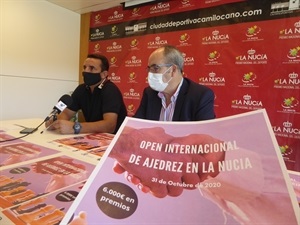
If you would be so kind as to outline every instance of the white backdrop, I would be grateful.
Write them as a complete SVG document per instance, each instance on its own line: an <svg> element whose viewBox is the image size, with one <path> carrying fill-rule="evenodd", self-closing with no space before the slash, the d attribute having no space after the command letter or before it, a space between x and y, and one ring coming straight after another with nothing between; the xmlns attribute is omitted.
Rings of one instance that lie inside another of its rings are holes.
<svg viewBox="0 0 300 225"><path fill-rule="evenodd" d="M75 13L43 0L25 1L0 0L0 105L0 120L30 118L42 118L46 117L61 96L70 93L78 84L80 32L80 14Z"/></svg>

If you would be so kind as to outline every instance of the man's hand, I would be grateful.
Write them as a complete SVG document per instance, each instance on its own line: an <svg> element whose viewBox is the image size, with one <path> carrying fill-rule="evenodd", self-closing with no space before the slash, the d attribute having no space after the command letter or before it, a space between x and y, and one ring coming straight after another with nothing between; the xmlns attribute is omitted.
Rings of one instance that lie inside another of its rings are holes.
<svg viewBox="0 0 300 225"><path fill-rule="evenodd" d="M53 122L52 126L56 132L60 133L61 134L74 134L74 128L73 130L74 122L66 120L57 120Z"/></svg>

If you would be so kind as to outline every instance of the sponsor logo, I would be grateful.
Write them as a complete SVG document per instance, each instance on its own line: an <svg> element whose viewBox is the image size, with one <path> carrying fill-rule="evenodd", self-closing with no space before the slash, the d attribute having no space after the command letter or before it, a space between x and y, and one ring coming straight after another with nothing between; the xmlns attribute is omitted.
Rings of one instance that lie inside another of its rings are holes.
<svg viewBox="0 0 300 225"><path fill-rule="evenodd" d="M188 42L190 38L190 35L187 33L183 33L185 34L181 34L179 37L179 42L180 46L189 46L190 44Z"/></svg>
<svg viewBox="0 0 300 225"><path fill-rule="evenodd" d="M236 56L236 64L267 64L268 59L267 54L263 53L259 53L255 51L257 50L251 49L247 51L247 54L243 55Z"/></svg>
<svg viewBox="0 0 300 225"><path fill-rule="evenodd" d="M289 14L293 12L294 10L298 10L299 8L299 1L291 0L289 1L282 2L280 1L276 1L276 2L271 4L271 10L270 14L271 16L276 15L280 15Z"/></svg>
<svg viewBox="0 0 300 225"><path fill-rule="evenodd" d="M160 13L165 12L170 10L170 5L167 1L166 3L161 2L163 3L159 3L155 5L150 8L150 14Z"/></svg>
<svg viewBox="0 0 300 225"><path fill-rule="evenodd" d="M101 17L100 13L98 13L94 16L93 20L94 18L94 24L100 24L101 22Z"/></svg>
<svg viewBox="0 0 300 225"><path fill-rule="evenodd" d="M292 123L288 121L286 121L282 123L282 126L272 126L272 128L276 136L288 138L293 138L300 139L300 128L298 128L294 127ZM282 150L284 150L283 148Z"/></svg>
<svg viewBox="0 0 300 225"><path fill-rule="evenodd" d="M262 101L258 100L256 100L252 99L252 96L248 94L245 94L242 99L236 99L232 100L232 104L231 107L234 108L249 110L254 110L263 108L263 106Z"/></svg>
<svg viewBox="0 0 300 225"><path fill-rule="evenodd" d="M120 14L117 10L112 13L114 14L108 17L108 22L114 22L122 20L124 17L124 16L121 12Z"/></svg>
<svg viewBox="0 0 300 225"><path fill-rule="evenodd" d="M274 80L274 88L291 89L300 89L300 79L298 73L292 72L293 73L289 73L285 78L279 78Z"/></svg>
<svg viewBox="0 0 300 225"><path fill-rule="evenodd" d="M208 45L211 44L225 44L229 43L229 39L230 39L228 34L221 34L218 30L214 30L213 32L212 30L212 35L206 36L202 38L202 44Z"/></svg>
<svg viewBox="0 0 300 225"><path fill-rule="evenodd" d="M138 45L139 45L139 41L135 38L132 40L131 40L129 45L130 45L131 50L139 50Z"/></svg>
<svg viewBox="0 0 300 225"><path fill-rule="evenodd" d="M117 58L114 56L110 58L110 66L113 67L117 67L117 63L116 65L117 61Z"/></svg>
<svg viewBox="0 0 300 225"><path fill-rule="evenodd" d="M120 83L121 81L121 77L117 75L117 74L113 72L114 73L111 73L110 77L109 77L111 81L113 81L115 83Z"/></svg>
<svg viewBox="0 0 300 225"><path fill-rule="evenodd" d="M106 52L121 52L122 50L122 45L118 44L117 42L113 42L112 45L108 46L107 45Z"/></svg>
<svg viewBox="0 0 300 225"><path fill-rule="evenodd" d="M157 36L154 40L147 43L147 47L148 49L153 48L157 48L161 46L161 45L165 45L168 44L168 41L164 39L161 39L161 37Z"/></svg>
<svg viewBox="0 0 300 225"><path fill-rule="evenodd" d="M142 62L142 60L137 58L136 56L132 56L131 58L125 61L125 67L137 67L141 66Z"/></svg>
<svg viewBox="0 0 300 225"><path fill-rule="evenodd" d="M101 47L99 43L96 43L94 46L93 51L96 53L100 52L100 49Z"/></svg>
<svg viewBox="0 0 300 225"><path fill-rule="evenodd" d="M251 41L261 41L265 39L259 37L259 35L261 32L261 28L259 26L255 25L252 26L248 27L247 28L245 33L246 39L242 41L244 42Z"/></svg>
<svg viewBox="0 0 300 225"><path fill-rule="evenodd" d="M200 77L199 79L199 83L204 85L211 86L225 86L225 78L220 76L216 76L218 75L214 72L210 72L207 77Z"/></svg>
<svg viewBox="0 0 300 225"><path fill-rule="evenodd" d="M137 92L132 88L127 92L124 92L123 95L124 99L135 99L139 100L140 98L140 94Z"/></svg>
<svg viewBox="0 0 300 225"><path fill-rule="evenodd" d="M186 8L194 6L190 1L191 0L181 0L181 4L183 5L179 6L179 8Z"/></svg>
<svg viewBox="0 0 300 225"><path fill-rule="evenodd" d="M119 36L118 31L118 27L115 25L111 27L111 36L114 37Z"/></svg>
<svg viewBox="0 0 300 225"><path fill-rule="evenodd" d="M134 104L129 104L127 107L127 112L128 116L133 116L134 114L135 108Z"/></svg>
<svg viewBox="0 0 300 225"><path fill-rule="evenodd" d="M221 65L223 64L218 61L218 60L221 56L220 52L216 50L209 52L209 53L207 57L208 63L204 64L207 65Z"/></svg>
<svg viewBox="0 0 300 225"><path fill-rule="evenodd" d="M140 12L140 8L138 7L134 7L136 8L133 8L131 15L132 13L132 17L137 17L141 16Z"/></svg>
<svg viewBox="0 0 300 225"><path fill-rule="evenodd" d="M281 106L284 112L295 113L297 113L296 109L299 105L299 101L296 97L292 96L291 97L283 99L282 104L281 102Z"/></svg>
<svg viewBox="0 0 300 225"><path fill-rule="evenodd" d="M104 32L100 31L100 29L96 29L95 32L91 33L90 35L90 39L93 40L100 39L104 38L105 34Z"/></svg>
<svg viewBox="0 0 300 225"><path fill-rule="evenodd" d="M136 81L136 77L137 77L135 72L130 72L128 77L129 83L138 83Z"/></svg>
<svg viewBox="0 0 300 225"><path fill-rule="evenodd" d="M257 77L256 73L255 73L251 71L246 73L245 72L242 76L242 80L241 78L242 85L239 85L239 87L257 87L259 86L255 85L255 81L257 78Z"/></svg>
<svg viewBox="0 0 300 225"><path fill-rule="evenodd" d="M126 35L132 34L134 33L143 32L147 30L147 22L142 22L144 23L133 24L135 25L127 26L125 27L125 31Z"/></svg>
<svg viewBox="0 0 300 225"><path fill-rule="evenodd" d="M190 56L187 56L187 54L183 52L182 54L184 58L184 64L185 66L194 65L194 57Z"/></svg>
<svg viewBox="0 0 300 225"><path fill-rule="evenodd" d="M295 59L299 59L300 55L299 50L300 52L300 46L297 46L297 47L290 49L290 50L287 56L288 58L293 60Z"/></svg>
<svg viewBox="0 0 300 225"><path fill-rule="evenodd" d="M287 61L284 61L283 64L299 64L300 62L300 46L296 46L291 48L290 48L287 53L286 55L287 59Z"/></svg>
<svg viewBox="0 0 300 225"><path fill-rule="evenodd" d="M282 29L279 32L279 39L296 39L300 38L300 20L296 22L295 22L293 27L290 27Z"/></svg>

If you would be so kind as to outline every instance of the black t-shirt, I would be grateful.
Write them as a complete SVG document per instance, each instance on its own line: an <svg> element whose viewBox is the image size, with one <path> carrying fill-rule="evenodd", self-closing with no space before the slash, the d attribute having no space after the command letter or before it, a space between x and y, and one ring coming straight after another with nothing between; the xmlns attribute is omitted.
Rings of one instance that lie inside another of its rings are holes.
<svg viewBox="0 0 300 225"><path fill-rule="evenodd" d="M118 115L117 125L114 133L116 133L123 121L127 115L127 111L124 103L122 95L120 91L116 85L112 82L108 80L100 90L97 86L92 94L90 90L85 84L81 84L76 88L72 94L73 102L68 108L73 111L82 110L86 122L93 122L103 120L103 114L111 112L119 114Z"/></svg>

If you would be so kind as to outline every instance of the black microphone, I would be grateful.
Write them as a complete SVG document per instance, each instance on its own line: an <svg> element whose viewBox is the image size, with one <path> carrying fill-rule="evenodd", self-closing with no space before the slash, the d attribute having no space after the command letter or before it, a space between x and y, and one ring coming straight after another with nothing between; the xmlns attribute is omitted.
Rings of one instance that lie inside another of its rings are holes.
<svg viewBox="0 0 300 225"><path fill-rule="evenodd" d="M69 95L66 94L64 95L60 98L58 102L53 108L52 112L45 118L44 122L48 121L49 120L53 117L56 118L57 115L61 113L64 109L72 104L72 97Z"/></svg>

